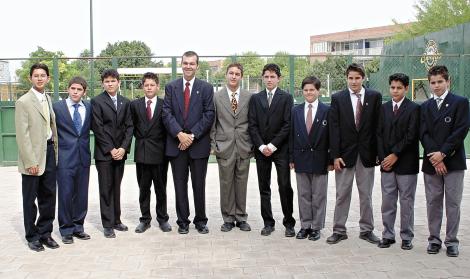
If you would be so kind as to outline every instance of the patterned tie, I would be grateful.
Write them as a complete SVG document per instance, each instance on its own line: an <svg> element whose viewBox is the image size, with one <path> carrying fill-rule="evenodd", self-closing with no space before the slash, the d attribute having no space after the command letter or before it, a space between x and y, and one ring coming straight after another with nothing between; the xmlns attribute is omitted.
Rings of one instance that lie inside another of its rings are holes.
<svg viewBox="0 0 470 279"><path fill-rule="evenodd" d="M233 113L235 113L238 107L238 103L236 99L236 92L232 92L231 97L232 98L231 101L231 106Z"/></svg>
<svg viewBox="0 0 470 279"><path fill-rule="evenodd" d="M152 118L152 113L151 108L152 100L149 99L147 102L146 112L147 118L150 121Z"/></svg>
<svg viewBox="0 0 470 279"><path fill-rule="evenodd" d="M111 96L114 105L117 111L117 98L118 97L114 96L112 98Z"/></svg>
<svg viewBox="0 0 470 279"><path fill-rule="evenodd" d="M398 113L398 109L399 109L397 104L395 104L393 109L393 113L395 117Z"/></svg>
<svg viewBox="0 0 470 279"><path fill-rule="evenodd" d="M440 110L440 108L442 104L443 99L441 97L437 97L436 100L436 102L438 110Z"/></svg>
<svg viewBox="0 0 470 279"><path fill-rule="evenodd" d="M361 95L360 93L356 93L357 98L358 98L356 106L356 122L355 120L356 127L359 131L360 120L361 118L362 106L361 99Z"/></svg>
<svg viewBox="0 0 470 279"><path fill-rule="evenodd" d="M268 92L268 106L270 107L272 100L273 94L270 90L270 92Z"/></svg>
<svg viewBox="0 0 470 279"><path fill-rule="evenodd" d="M312 104L308 104L308 110L306 120L306 125L307 133L310 134L312 126L313 121L312 118Z"/></svg>
<svg viewBox="0 0 470 279"><path fill-rule="evenodd" d="M80 135L82 127L82 121L81 116L78 109L79 109L80 104L78 103L74 104L73 105L74 109L73 118L73 122L76 132Z"/></svg>
<svg viewBox="0 0 470 279"><path fill-rule="evenodd" d="M184 116L183 114L184 119L186 119L188 114L189 109L190 97L190 87L189 89L190 82L186 82L185 84L184 95Z"/></svg>

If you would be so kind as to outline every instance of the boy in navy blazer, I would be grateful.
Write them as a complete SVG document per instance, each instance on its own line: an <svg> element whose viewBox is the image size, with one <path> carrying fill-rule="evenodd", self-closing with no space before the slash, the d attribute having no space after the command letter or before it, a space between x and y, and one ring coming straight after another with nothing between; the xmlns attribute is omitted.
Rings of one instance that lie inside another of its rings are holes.
<svg viewBox="0 0 470 279"><path fill-rule="evenodd" d="M409 77L401 73L396 73L389 77L391 100L383 104L379 116L377 136L378 156L381 165L382 213L383 229L382 239L378 246L382 248L387 248L396 241L394 227L397 208L397 199L400 198L400 236L402 240L401 248L405 250L412 250L412 240L414 236L414 204L417 181L417 174L419 170L419 106L405 97L409 83Z"/></svg>
<svg viewBox="0 0 470 279"><path fill-rule="evenodd" d="M296 175L298 194L299 212L301 224L301 228L296 237L298 239L303 239L307 238L314 241L320 239L320 230L324 227L326 211L327 190L328 180L329 146L328 115L329 107L318 100L320 92L321 84L320 80L314 76L308 76L302 82L302 89L305 102L293 108L291 116L291 124L289 146L290 169L295 169Z"/></svg>
<svg viewBox="0 0 470 279"><path fill-rule="evenodd" d="M457 257L459 253L458 247L459 243L457 236L460 218L460 206L462 198L464 175L466 168L466 157L464 147L464 141L470 125L468 99L452 93L449 89L450 83L448 69L444 66L434 66L428 70L428 79L433 97L422 104L421 109L421 118L420 137L424 150L422 169L424 176L429 234L428 241L427 254L437 254L441 248L442 242L440 234L443 212L443 201L445 197L446 215L446 237L444 241L447 248L447 257Z"/></svg>
<svg viewBox="0 0 470 279"><path fill-rule="evenodd" d="M87 83L82 77L74 77L69 81L68 88L68 98L55 103L53 107L56 117L56 122L59 140L57 177L58 191L58 210L59 228L63 243L68 244L73 243L73 237L84 240L90 239L90 236L84 232L84 221L87 213L89 177L91 160L90 145L91 107L90 103L81 99L86 95Z"/></svg>

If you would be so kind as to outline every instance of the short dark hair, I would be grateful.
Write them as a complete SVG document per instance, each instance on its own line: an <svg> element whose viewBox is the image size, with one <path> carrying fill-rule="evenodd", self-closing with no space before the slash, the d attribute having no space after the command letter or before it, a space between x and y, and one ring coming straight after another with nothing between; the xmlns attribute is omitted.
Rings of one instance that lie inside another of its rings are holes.
<svg viewBox="0 0 470 279"><path fill-rule="evenodd" d="M281 73L280 68L277 64L271 63L264 65L262 72L262 77L266 71L270 71L275 72L278 77L281 77Z"/></svg>
<svg viewBox="0 0 470 279"><path fill-rule="evenodd" d="M187 51L183 53L182 57L187 57L196 56L196 62L198 66L199 63L199 58L198 54L194 51Z"/></svg>
<svg viewBox="0 0 470 279"><path fill-rule="evenodd" d="M47 65L43 63L36 63L31 66L29 76L32 77L33 71L37 69L43 69L46 73L47 76L49 76L49 69Z"/></svg>
<svg viewBox="0 0 470 279"><path fill-rule="evenodd" d="M348 66L346 72L346 76L348 76L351 71L358 72L362 77L363 79L365 76L365 71L362 65L361 65L357 63L353 63L349 65Z"/></svg>
<svg viewBox="0 0 470 279"><path fill-rule="evenodd" d="M428 71L427 77L429 81L431 76L441 75L447 82L449 79L449 72L446 66L442 65L438 65L431 67Z"/></svg>
<svg viewBox="0 0 470 279"><path fill-rule="evenodd" d="M101 82L103 82L105 78L111 77L116 78L119 82L120 78L119 73L114 69L106 69L102 72L101 77Z"/></svg>
<svg viewBox="0 0 470 279"><path fill-rule="evenodd" d="M234 63L230 63L227 67L226 70L226 74L227 74L229 69L233 67L234 67L238 68L241 72L241 76L243 76L244 71L243 67L240 63L236 62L232 62Z"/></svg>
<svg viewBox="0 0 470 279"><path fill-rule="evenodd" d="M141 80L141 86L143 86L143 85L147 79L149 79L154 80L157 85L159 84L159 80L158 75L152 72L145 72Z"/></svg>
<svg viewBox="0 0 470 279"><path fill-rule="evenodd" d="M312 84L317 90L320 90L321 86L321 81L315 76L308 76L304 78L301 84L301 88L304 89L304 86L308 84Z"/></svg>
<svg viewBox="0 0 470 279"><path fill-rule="evenodd" d="M392 82L393 81L398 81L402 83L403 85L403 86L407 87L409 84L409 78L406 74L400 73L395 73L389 76L389 86Z"/></svg>
<svg viewBox="0 0 470 279"><path fill-rule="evenodd" d="M85 92L87 88L87 83L85 79L79 76L75 76L70 80L68 84L68 88L71 88L69 87L73 85L71 84L80 84L83 88Z"/></svg>

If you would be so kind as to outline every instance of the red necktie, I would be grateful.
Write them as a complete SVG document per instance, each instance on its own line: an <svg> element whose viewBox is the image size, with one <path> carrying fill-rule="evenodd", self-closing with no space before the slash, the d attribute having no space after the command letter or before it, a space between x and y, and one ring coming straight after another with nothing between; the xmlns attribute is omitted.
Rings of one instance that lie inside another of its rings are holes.
<svg viewBox="0 0 470 279"><path fill-rule="evenodd" d="M308 110L306 120L306 125L307 133L310 134L312 126L313 121L312 118L312 104L308 104Z"/></svg>
<svg viewBox="0 0 470 279"><path fill-rule="evenodd" d="M362 106L361 99L361 95L360 93L356 93L358 100L357 99L356 110L356 122L355 120L356 127L359 131L360 120L361 118Z"/></svg>
<svg viewBox="0 0 470 279"><path fill-rule="evenodd" d="M186 119L188 114L189 109L190 97L190 87L189 89L190 82L186 82L185 84L184 95L184 119Z"/></svg>
<svg viewBox="0 0 470 279"><path fill-rule="evenodd" d="M146 111L147 119L150 120L152 119L152 113L151 108L152 100L148 100L147 103Z"/></svg>

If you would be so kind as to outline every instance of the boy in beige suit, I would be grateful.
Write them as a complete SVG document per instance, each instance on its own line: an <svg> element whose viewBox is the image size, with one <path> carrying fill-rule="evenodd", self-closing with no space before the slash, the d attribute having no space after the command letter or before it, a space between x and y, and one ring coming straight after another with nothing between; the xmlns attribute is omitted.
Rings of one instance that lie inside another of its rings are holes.
<svg viewBox="0 0 470 279"><path fill-rule="evenodd" d="M51 236L55 214L56 190L57 134L55 119L50 97L45 92L45 88L50 79L48 65L37 63L30 68L29 79L33 85L31 89L16 102L15 115L16 138L18 147L18 168L22 176L22 189L24 222L26 237L30 249L37 252L45 250L43 245L52 249L60 247ZM39 208L39 217L36 219ZM36 198L38 206L36 206Z"/></svg>

